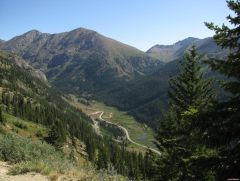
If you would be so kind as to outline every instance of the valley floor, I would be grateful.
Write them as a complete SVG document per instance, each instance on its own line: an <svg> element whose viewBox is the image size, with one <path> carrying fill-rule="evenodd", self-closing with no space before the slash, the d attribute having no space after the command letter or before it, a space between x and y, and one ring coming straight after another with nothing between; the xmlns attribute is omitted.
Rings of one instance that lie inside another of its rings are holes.
<svg viewBox="0 0 240 181"><path fill-rule="evenodd" d="M117 127L123 131L126 136L127 140L131 143L137 146L141 147L145 149L149 149L159 155L161 155L161 153L157 150L146 146L138 143L134 141L130 138L128 130L126 128L115 123L113 123L109 121L103 119L102 117L104 113L103 111L97 111L99 112L95 112L89 115L99 114L99 120L102 121L109 123L107 124L112 124L117 126Z"/></svg>
<svg viewBox="0 0 240 181"><path fill-rule="evenodd" d="M95 101L91 101L91 103L89 104L85 104L80 102L75 96L71 95L69 100L68 98L68 102L87 114L90 115L97 112L104 112L101 114L101 118L107 121L117 125L126 133L127 131L127 134L132 142L130 140L128 147L130 149L137 151L145 152L148 147L153 149L153 150L157 149L153 143L154 139L154 131L150 128L145 125L140 123L135 120L133 116L128 115L126 112L120 111L117 109L113 107L108 106L103 103ZM94 120L95 119L99 118L100 114L95 114L91 116ZM98 131L99 131L99 128L94 128ZM138 144L134 143L139 143L139 146ZM143 147L141 146L146 145Z"/></svg>

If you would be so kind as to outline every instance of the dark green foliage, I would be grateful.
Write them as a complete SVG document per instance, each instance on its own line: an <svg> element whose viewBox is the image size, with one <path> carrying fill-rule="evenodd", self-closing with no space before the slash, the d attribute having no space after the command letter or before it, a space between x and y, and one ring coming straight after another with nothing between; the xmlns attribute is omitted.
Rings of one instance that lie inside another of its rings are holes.
<svg viewBox="0 0 240 181"><path fill-rule="evenodd" d="M120 139L124 137L125 137L125 133L120 129L119 128L119 127L113 124L111 125L112 124L108 124L102 121L99 122L99 123L101 131L102 134L110 137L116 139Z"/></svg>
<svg viewBox="0 0 240 181"><path fill-rule="evenodd" d="M27 126L21 122L20 121L16 121L15 123L14 121L14 125L19 128L22 129L27 129Z"/></svg>
<svg viewBox="0 0 240 181"><path fill-rule="evenodd" d="M157 157L151 150L147 150L147 152L144 158L144 163L143 167L144 165L145 174L145 178L148 178L150 180L158 180L159 176L158 178L159 173L158 166L156 164Z"/></svg>
<svg viewBox="0 0 240 181"><path fill-rule="evenodd" d="M62 124L62 123L58 121L54 123L53 124L50 128L50 131L48 135L45 139L47 143L51 144L58 148L61 148L66 140L66 130Z"/></svg>
<svg viewBox="0 0 240 181"><path fill-rule="evenodd" d="M170 107L174 107L177 115L180 115L191 109L195 109L199 112L203 111L208 108L209 104L213 98L213 94L211 88L211 80L203 80L203 73L201 70L200 61L202 60L203 56L197 54L194 45L189 53L185 55L185 59L182 63L180 69L180 73L176 77L171 79L170 82L169 99L170 97Z"/></svg>
<svg viewBox="0 0 240 181"><path fill-rule="evenodd" d="M239 42L240 38L240 28L239 30L240 22L240 0L231 0L227 1L228 7L234 12L233 16L228 15L227 19L232 26L230 28L224 25L221 27L217 26L212 23L206 23L207 27L215 32L214 39L218 45L224 48L228 48L230 51L230 53L226 59L222 60L216 59L208 62L212 68L212 69L228 77L229 79L223 83L223 89L231 94L228 100L220 103L211 111L210 111L202 117L202 123L203 129L206 133L206 139L207 143L213 147L217 148L219 152L219 159L214 162L209 161L208 163L210 167L216 171L216 180L225 180L229 178L240 178L240 116L240 46Z"/></svg>
<svg viewBox="0 0 240 181"><path fill-rule="evenodd" d="M4 124L4 118L1 106L0 104L0 124Z"/></svg>
<svg viewBox="0 0 240 181"><path fill-rule="evenodd" d="M156 144L162 153L162 154L157 163L160 171L158 180L207 180L211 174L209 170L205 170L204 166L201 168L193 166L199 162L204 162L205 157L208 157L211 152L202 144L201 140L202 136L198 127L198 115L204 112L210 108L214 101L214 95L211 88L211 80L203 80L203 73L201 70L201 64L202 56L196 53L195 47L193 46L189 53L187 53L179 69L179 74L170 80L169 101L169 109L160 125L157 138L157 142Z"/></svg>

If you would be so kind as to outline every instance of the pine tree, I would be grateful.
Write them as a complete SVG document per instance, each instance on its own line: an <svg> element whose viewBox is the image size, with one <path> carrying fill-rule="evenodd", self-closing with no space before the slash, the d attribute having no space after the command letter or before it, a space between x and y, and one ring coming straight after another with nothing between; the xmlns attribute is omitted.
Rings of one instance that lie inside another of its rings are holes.
<svg viewBox="0 0 240 181"><path fill-rule="evenodd" d="M205 80L203 77L203 73L201 70L201 60L203 59L203 55L197 54L194 45L186 55L179 68L179 74L170 80L169 100L169 109L165 116L164 120L161 122L157 137L157 142L156 144L162 153L158 164L160 172L160 178L157 180L172 180L170 179L189 180L195 178L199 171L200 170L194 170L191 166L195 161L191 158L195 158L204 153L199 153L200 146L201 135L199 134L198 123L198 115L211 107L214 101L214 95L211 86L211 80ZM197 178L202 180L204 173L201 169L202 174Z"/></svg>
<svg viewBox="0 0 240 181"><path fill-rule="evenodd" d="M48 135L45 139L48 143L53 145L57 148L60 148L66 140L66 133L63 127L59 121L57 121L51 126L50 131Z"/></svg>
<svg viewBox="0 0 240 181"><path fill-rule="evenodd" d="M230 53L226 59L220 60L218 59L212 60L208 63L211 65L212 69L224 75L229 78L223 85L224 91L231 93L231 97L227 101L219 103L214 110L210 112L203 117L203 120L209 119L203 126L207 132L208 144L218 148L219 152L219 159L213 163L209 160L209 164L211 164L213 170L217 172L217 179L226 180L227 178L231 178L235 177L240 178L240 27L240 0L231 0L226 2L228 6L233 12L233 16L229 15L227 19L232 26L231 28L223 24L222 27L217 26L212 23L206 23L207 27L215 32L214 39L217 44L223 48L228 49Z"/></svg>
<svg viewBox="0 0 240 181"><path fill-rule="evenodd" d="M148 149L144 157L145 174L146 178L148 178L150 180L158 180L157 177L158 179L157 174L158 172L157 167L155 162L156 158L156 154L155 154L149 149Z"/></svg>
<svg viewBox="0 0 240 181"><path fill-rule="evenodd" d="M3 124L4 123L4 119L1 106L0 107L0 124Z"/></svg>
<svg viewBox="0 0 240 181"><path fill-rule="evenodd" d="M88 155L88 159L91 161L94 161L95 159L95 145L91 138L87 138L86 143L86 151Z"/></svg>

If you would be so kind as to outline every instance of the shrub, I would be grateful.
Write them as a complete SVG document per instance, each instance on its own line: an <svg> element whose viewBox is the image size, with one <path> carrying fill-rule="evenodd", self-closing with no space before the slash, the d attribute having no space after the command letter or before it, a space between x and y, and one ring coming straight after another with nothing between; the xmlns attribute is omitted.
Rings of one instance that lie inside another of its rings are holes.
<svg viewBox="0 0 240 181"><path fill-rule="evenodd" d="M46 175L50 173L51 169L49 166L49 165L42 161L23 161L25 162L21 162L17 164L9 170L9 174L14 175L23 174L29 172L34 172L41 173Z"/></svg>
<svg viewBox="0 0 240 181"><path fill-rule="evenodd" d="M34 142L30 139L29 138L25 138L12 134L7 134L5 135L0 135L0 144L1 142L0 149L0 158L4 160L5 161L9 161L13 163L17 163L23 161L28 161L36 159L40 159L44 157L49 159L50 158L54 156L52 155L56 155L60 156L60 153L56 152L55 148L43 142L38 141L34 141Z"/></svg>
<svg viewBox="0 0 240 181"><path fill-rule="evenodd" d="M27 129L27 125L24 125L26 124L19 122L21 121L15 121L14 124L15 126L21 129Z"/></svg>
<svg viewBox="0 0 240 181"><path fill-rule="evenodd" d="M39 130L38 130L35 135L36 137L41 138L43 137L43 133Z"/></svg>
<svg viewBox="0 0 240 181"><path fill-rule="evenodd" d="M34 171L40 173L47 174L51 171L59 173L63 173L67 170L69 170L74 166L71 162L64 157L63 153L58 151L52 146L44 142L38 141L33 141L28 138L24 138L17 135L11 134L5 134L7 135L0 134L0 160L8 161L12 163L16 163L14 167L10 171L11 174L16 174L25 173L30 171Z"/></svg>

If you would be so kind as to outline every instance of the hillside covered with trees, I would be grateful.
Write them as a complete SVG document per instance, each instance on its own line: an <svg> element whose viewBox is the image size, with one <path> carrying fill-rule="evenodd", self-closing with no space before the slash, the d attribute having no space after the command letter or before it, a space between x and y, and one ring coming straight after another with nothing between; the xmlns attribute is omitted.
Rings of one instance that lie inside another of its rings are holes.
<svg viewBox="0 0 240 181"><path fill-rule="evenodd" d="M0 91L1 95L1 108L0 115L2 135L9 134L4 129L8 124L4 123L9 121L8 114L20 119L17 123L14 123L18 128L27 129L21 121L22 119L27 120L36 124L41 125L47 128L47 134L44 135L40 132L36 134L39 139L45 142L61 152L63 147L70 139L73 146L76 144L76 140L81 140L85 146L84 152L88 155L85 159L90 161L96 169L103 169L107 170L111 167L117 173L134 178L145 178L151 176L149 168L151 168L151 157L152 153L145 155L138 153L127 151L124 143L118 144L109 138L102 137L96 134L92 127L90 118L75 108L70 105L62 99L61 93L54 90L51 87L41 80L32 76L28 71L18 66L15 61L15 56L1 51L0 59L1 63L0 65L1 87ZM1 158L7 161L10 159L4 156L4 147L0 147ZM21 162L21 159L15 162ZM19 133L15 131L13 134Z"/></svg>

